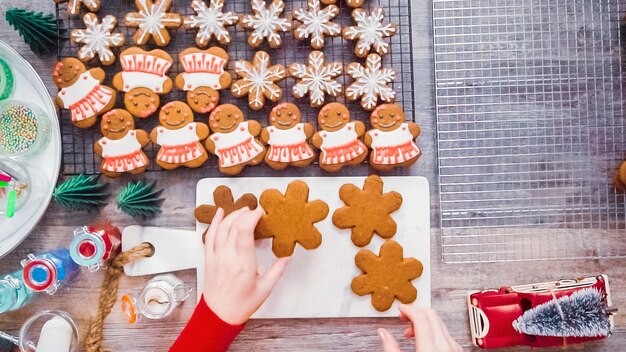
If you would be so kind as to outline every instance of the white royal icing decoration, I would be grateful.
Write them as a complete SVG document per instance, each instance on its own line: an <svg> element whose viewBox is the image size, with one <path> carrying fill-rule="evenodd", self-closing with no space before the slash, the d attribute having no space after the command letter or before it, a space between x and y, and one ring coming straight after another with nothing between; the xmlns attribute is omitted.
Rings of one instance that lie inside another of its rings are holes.
<svg viewBox="0 0 626 352"><path fill-rule="evenodd" d="M218 56L204 52L198 52L185 55L181 59L181 63L185 72L181 73L184 81L183 90L190 91L194 90L199 87L209 87L216 90L222 89L220 83L220 79L224 72L224 65L226 64L226 60Z"/></svg>
<svg viewBox="0 0 626 352"><path fill-rule="evenodd" d="M165 27L164 23L180 24L181 22L180 16L168 18L167 15L167 5L168 0L157 0L149 5L148 4L148 0L137 0L141 6L138 13L139 17L135 17L129 13L125 18L126 22L133 22L138 24L139 28L142 32L137 41L139 43L143 43L147 34L155 36L158 35L161 41L166 41L161 32Z"/></svg>
<svg viewBox="0 0 626 352"><path fill-rule="evenodd" d="M124 36L120 33L111 33L116 24L116 20L114 16L109 15L104 17L99 25L97 15L92 14L88 14L83 17L86 28L72 31L72 37L75 42L84 44L80 49L77 56L82 60L88 60L92 58L97 54L102 62L110 62L114 57L111 47L117 47L122 45L124 41Z"/></svg>
<svg viewBox="0 0 626 352"><path fill-rule="evenodd" d="M320 159L320 164L327 165L343 163L353 160L367 151L365 146L358 138L354 122L349 122L339 130L335 131L321 131L320 134L322 141L321 149L323 153Z"/></svg>
<svg viewBox="0 0 626 352"><path fill-rule="evenodd" d="M249 102L251 107L256 108L261 108L264 104L264 97L267 93L271 101L281 96L281 90L274 82L284 78L286 73L283 67L280 65L269 66L270 62L270 58L268 54L262 51L255 53L254 61L251 63L244 61L237 61L235 64L235 70L242 78L234 83L232 87L233 94L238 97L248 94L251 99Z"/></svg>
<svg viewBox="0 0 626 352"><path fill-rule="evenodd" d="M389 52L389 45L383 38L389 37L397 33L395 26L388 24L383 25L384 14L382 9L378 8L374 8L368 16L365 10L359 8L352 11L352 16L358 26L344 27L343 34L346 39L353 40L357 39L356 50L357 54L363 56L370 51L372 47L378 54L383 55Z"/></svg>
<svg viewBox="0 0 626 352"><path fill-rule="evenodd" d="M339 63L324 63L324 54L320 51L314 51L309 54L308 61L309 65L295 63L290 66L290 71L292 76L299 79L292 89L295 97L300 98L309 93L311 104L314 108L320 106L325 102L325 93L334 96L341 94L341 85L334 79L342 74L342 65Z"/></svg>
<svg viewBox="0 0 626 352"><path fill-rule="evenodd" d="M372 139L371 145L373 152L372 158L374 163L388 165L402 163L420 154L419 149L415 143L409 129L408 123L403 123L397 128L390 131L384 131L377 129L373 129L367 132Z"/></svg>
<svg viewBox="0 0 626 352"><path fill-rule="evenodd" d="M249 131L248 121L240 122L234 131L227 133L216 132L209 137L215 143L215 153L218 157L220 161L220 166L227 167L245 163L253 159L263 152L263 148L256 140Z"/></svg>
<svg viewBox="0 0 626 352"><path fill-rule="evenodd" d="M285 32L291 30L291 23L286 19L280 17L285 7L284 1L280 0L273 0L267 7L264 0L252 0L251 4L254 14L245 16L242 21L243 27L254 31L250 34L251 44L256 45L266 38L269 43L277 46L281 44L282 40L278 32L280 31Z"/></svg>
<svg viewBox="0 0 626 352"><path fill-rule="evenodd" d="M100 85L100 82L92 76L88 71L81 74L79 78L70 86L63 88L58 94L59 98L63 101L64 107L66 109L78 102L84 98L96 87Z"/></svg>
<svg viewBox="0 0 626 352"><path fill-rule="evenodd" d="M211 0L208 8L203 0L192 0L192 7L197 14L188 17L183 20L186 27L193 28L197 28L198 32L196 38L199 45L206 45L213 35L217 40L226 44L232 40L229 31L224 27L235 25L238 21L239 17L234 12L223 12L224 0Z"/></svg>
<svg viewBox="0 0 626 352"><path fill-rule="evenodd" d="M137 88L146 88L156 92L161 92L164 84L167 79L167 76L161 76L149 73L143 72L129 72L123 71L121 73L124 84L123 91L125 92L129 92Z"/></svg>
<svg viewBox="0 0 626 352"><path fill-rule="evenodd" d="M394 69L382 68L382 60L380 56L376 54L369 54L367 58L365 67L358 63L353 63L348 65L347 72L355 81L346 89L346 97L350 100L356 100L361 96L361 104L365 109L370 110L376 107L379 96L382 101L389 102L394 102L396 93L388 84L395 80L396 75Z"/></svg>
<svg viewBox="0 0 626 352"><path fill-rule="evenodd" d="M279 162L294 162L309 159L314 155L310 147L306 142L306 135L303 123L299 123L288 129L280 129L273 126L266 127L269 135L268 144L270 148L268 155L269 160Z"/></svg>
<svg viewBox="0 0 626 352"><path fill-rule="evenodd" d="M164 146L173 146L186 145L200 141L196 133L196 123L192 122L181 128L173 130L172 129L168 129L162 126L157 127L157 144Z"/></svg>
<svg viewBox="0 0 626 352"><path fill-rule="evenodd" d="M77 80L70 86L64 88L59 91L58 96L63 103L64 108L70 109L72 121L77 122L98 115L111 100L113 96L113 90L100 84L99 80L95 79L88 70L81 74Z"/></svg>
<svg viewBox="0 0 626 352"><path fill-rule="evenodd" d="M336 131L321 131L320 134L322 138L322 143L321 148L322 150L326 149L345 145L349 144L358 138L356 131L354 122L349 122L340 129Z"/></svg>
<svg viewBox="0 0 626 352"><path fill-rule="evenodd" d="M318 49L322 48L324 44L324 35L335 36L341 32L341 26L331 21L339 12L338 6L332 5L327 6L322 9L320 4L320 0L310 0L307 2L308 10L302 8L294 11L294 19L301 22L303 24L295 29L296 38L301 40L307 38L311 38L311 44L313 48Z"/></svg>
<svg viewBox="0 0 626 352"><path fill-rule="evenodd" d="M68 5L67 5L71 15L78 15L80 12L80 7L79 3L83 3L90 11L96 11L99 9L100 5L96 0L69 0ZM58 3L62 3L64 1L55 1Z"/></svg>
<svg viewBox="0 0 626 352"><path fill-rule="evenodd" d="M99 143L102 147L103 152L102 154L103 158L125 156L137 151L141 149L141 146L134 131L130 131L120 139L115 140L107 137L104 137L100 139Z"/></svg>

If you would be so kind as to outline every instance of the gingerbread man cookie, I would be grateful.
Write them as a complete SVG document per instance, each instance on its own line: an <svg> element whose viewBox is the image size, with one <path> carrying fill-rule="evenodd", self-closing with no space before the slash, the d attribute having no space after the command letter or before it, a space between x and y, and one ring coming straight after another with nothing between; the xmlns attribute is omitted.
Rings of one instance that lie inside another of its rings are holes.
<svg viewBox="0 0 626 352"><path fill-rule="evenodd" d="M345 106L339 103L331 103L324 106L318 114L318 125L321 130L315 133L311 140L312 144L317 148L321 150L319 161L320 167L325 170L331 172L339 171L344 165L356 165L362 163L367 157L367 148L360 139L365 134L365 125L359 121L350 121L350 112Z"/></svg>
<svg viewBox="0 0 626 352"><path fill-rule="evenodd" d="M159 114L159 119L160 125L153 129L150 135L150 138L154 144L161 147L158 152L156 158L156 163L164 169L169 170L184 166L190 168L195 168L199 167L208 159L208 155L201 142L207 138L209 134L208 126L204 123L194 122L194 117L193 112L187 104L179 101L172 101L162 107Z"/></svg>
<svg viewBox="0 0 626 352"><path fill-rule="evenodd" d="M198 113L209 113L219 102L219 95L218 90L224 89L229 87L232 80L231 76L225 69L229 57L225 50L218 47L212 47L207 50L202 50L195 48L190 48L183 51L179 54L179 61L181 64L184 72L180 73L176 78L175 83L178 89L187 91L187 102L194 111Z"/></svg>
<svg viewBox="0 0 626 352"><path fill-rule="evenodd" d="M320 200L309 201L309 189L306 183L298 180L289 184L284 195L278 189L270 189L263 192L260 197L259 202L266 214L262 216L255 230L255 239L262 239L273 238L272 249L277 257L291 256L297 243L307 250L311 250L320 246L322 242L322 236L314 224L326 218L329 212L328 204Z"/></svg>
<svg viewBox="0 0 626 352"><path fill-rule="evenodd" d="M98 116L112 109L115 104L116 92L111 88L101 84L104 80L105 76L105 72L100 68L95 68L88 70L82 62L74 58L65 58L56 64L53 73L53 80L55 85L60 89L55 99L56 104L61 108L69 109L71 113L72 124L80 128L87 128L93 126L97 121Z"/></svg>
<svg viewBox="0 0 626 352"><path fill-rule="evenodd" d="M296 63L290 65L289 70L290 75L297 79L297 83L293 86L292 90L295 97L301 98L307 94L310 96L310 103L312 107L318 107L323 105L325 101L325 93L335 97L341 94L342 87L335 79L342 74L342 67L341 63L326 63L324 59L324 54L320 51L312 51L308 57L308 65Z"/></svg>
<svg viewBox="0 0 626 352"><path fill-rule="evenodd" d="M182 20L180 14L167 12L171 6L173 0L135 0L135 4L139 11L126 13L125 22L126 26L137 28L133 38L136 45L145 45L152 37L157 46L165 46L169 44L171 37L168 29L174 29L181 26Z"/></svg>
<svg viewBox="0 0 626 352"><path fill-rule="evenodd" d="M367 58L365 66L359 63L352 63L347 66L347 73L355 80L352 84L346 88L345 96L348 100L353 101L360 99L361 106L366 110L371 111L376 107L379 99L384 102L391 103L395 101L396 93L388 84L394 81L396 77L396 73L392 68L382 68L382 58L376 54L369 54Z"/></svg>
<svg viewBox="0 0 626 352"><path fill-rule="evenodd" d="M364 249L359 251L355 258L356 266L364 273L353 279L351 286L353 292L360 296L372 294L371 303L376 310L383 312L390 308L396 298L404 304L413 303L417 297L417 291L410 281L422 276L423 266L421 262L414 258L403 258L403 249L398 243L392 240L388 240L381 246L379 255Z"/></svg>
<svg viewBox="0 0 626 352"><path fill-rule="evenodd" d="M124 35L120 33L112 33L117 23L116 18L111 15L105 16L100 22L95 14L88 13L83 16L83 21L86 27L85 29L80 29L72 30L71 35L71 39L73 43L78 43L83 44L78 52L78 58L84 62L88 62L97 55L103 65L111 65L115 60L115 56L111 48L115 47L119 47L123 45L125 41Z"/></svg>
<svg viewBox="0 0 626 352"><path fill-rule="evenodd" d="M257 138L261 132L261 126L257 121L251 120L244 120L243 112L237 107L231 104L224 104L215 108L212 112L209 118L209 125L212 132L211 136L206 140L206 149L211 153L216 155L219 159L218 164L220 171L225 174L232 175L240 173L246 165L257 165L262 162L266 152L266 148Z"/></svg>
<svg viewBox="0 0 626 352"><path fill-rule="evenodd" d="M307 142L312 136L315 131L311 124L301 122L301 113L296 105L289 103L283 103L278 105L271 110L269 121L271 125L262 129L261 136L261 140L269 146L265 158L265 163L274 169L280 170L285 168L290 165L298 167L308 166L314 161L316 154L311 145Z"/></svg>
<svg viewBox="0 0 626 352"><path fill-rule="evenodd" d="M266 5L265 0L251 0L250 3L254 14L244 16L242 20L242 27L252 31L248 37L248 44L253 47L258 47L262 44L264 40L268 41L270 48L277 48L281 45L282 41L279 31L286 32L291 30L292 24L286 19L280 17L285 8L285 4L283 0L274 0L270 3Z"/></svg>
<svg viewBox="0 0 626 352"><path fill-rule="evenodd" d="M401 107L396 104L383 104L376 108L371 114L370 121L373 128L368 131L365 135L364 141L366 145L372 149L369 160L372 167L382 171L386 171L396 167L403 167L410 166L418 160L421 154L420 150L417 146L414 141L420 134L420 129L419 125L413 122L406 122L404 113Z"/></svg>
<svg viewBox="0 0 626 352"><path fill-rule="evenodd" d="M146 170L150 163L148 158L142 149L146 146L149 141L149 135L143 130L139 129L135 129L135 123L132 115L125 110L121 109L114 109L103 115L101 122L101 131L103 135L94 145L94 152L103 158L100 169L103 174L109 177L118 177L123 173L137 174Z"/></svg>
<svg viewBox="0 0 626 352"><path fill-rule="evenodd" d="M331 20L336 17L339 12L339 8L334 5L329 5L322 8L320 4L320 0L307 0L307 9L303 8L294 11L294 20L302 24L295 28L294 33L295 38L299 40L310 38L310 43L313 49L321 49L324 45L324 40L325 36L335 37L341 34L341 26Z"/></svg>
<svg viewBox="0 0 626 352"><path fill-rule="evenodd" d="M285 78L287 73L284 67L279 64L270 66L270 56L265 52L259 51L255 53L252 63L241 59L235 63L235 71L242 78L233 83L231 90L232 94L236 97L248 96L249 107L254 110L260 110L265 104L266 98L274 102L280 101L282 94L282 89L276 83Z"/></svg>
<svg viewBox="0 0 626 352"><path fill-rule="evenodd" d="M215 37L220 44L225 45L231 42L231 36L226 27L236 25L239 21L239 16L233 12L223 12L224 4L224 0L210 0L210 6L207 6L204 0L193 0L191 5L196 14L183 19L183 24L184 28L188 29L192 28L197 29L196 44L200 47L204 47L208 44L212 37Z"/></svg>
<svg viewBox="0 0 626 352"><path fill-rule="evenodd" d="M342 32L343 36L346 40L356 40L356 43L354 52L356 56L364 58L369 54L372 49L380 55L389 54L389 44L385 40L386 37L390 37L396 34L397 30L396 25L392 24L383 24L384 16L383 10L379 8L374 8L369 15L362 9L358 8L352 11L352 16L357 25L349 27L344 27Z"/></svg>
<svg viewBox="0 0 626 352"><path fill-rule="evenodd" d="M379 176L371 175L366 179L362 190L352 184L346 184L341 187L339 193L340 198L347 206L338 209L333 213L332 220L335 225L341 229L351 229L351 238L353 243L357 246L362 247L370 243L375 233L385 239L390 238L395 235L397 229L397 225L390 214L400 208L402 201L402 197L399 193L394 191L383 193L383 181Z"/></svg>
<svg viewBox="0 0 626 352"><path fill-rule="evenodd" d="M58 4L67 3L67 11L69 15L76 16L80 14L81 7L84 6L91 12L97 12L101 5L101 0L53 0Z"/></svg>
<svg viewBox="0 0 626 352"><path fill-rule="evenodd" d="M117 90L125 92L124 99L124 103L127 110L135 117L146 118L155 113L160 104L160 99L159 95L166 94L171 91L173 84L172 80L166 75L173 62L173 60L169 54L163 50L157 49L148 52L138 47L132 47L123 51L120 55L120 63L123 71L118 73L113 77L113 85Z"/></svg>

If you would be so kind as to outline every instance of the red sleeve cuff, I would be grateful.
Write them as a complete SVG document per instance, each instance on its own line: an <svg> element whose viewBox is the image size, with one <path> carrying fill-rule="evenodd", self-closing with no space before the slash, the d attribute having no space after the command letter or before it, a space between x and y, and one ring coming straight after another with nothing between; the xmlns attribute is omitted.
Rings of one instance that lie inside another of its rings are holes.
<svg viewBox="0 0 626 352"><path fill-rule="evenodd" d="M222 352L226 351L232 342L244 327L244 324L235 326L228 324L218 317L208 306L202 296L191 318L182 332L168 352Z"/></svg>

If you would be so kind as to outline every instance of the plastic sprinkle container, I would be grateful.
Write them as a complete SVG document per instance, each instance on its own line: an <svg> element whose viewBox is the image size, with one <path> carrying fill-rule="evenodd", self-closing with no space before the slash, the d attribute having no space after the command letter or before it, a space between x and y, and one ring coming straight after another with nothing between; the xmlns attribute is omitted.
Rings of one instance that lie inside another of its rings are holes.
<svg viewBox="0 0 626 352"><path fill-rule="evenodd" d="M44 112L37 105L21 101L13 100L0 101L0 156L7 156L14 157L34 155L40 152L49 142L51 130L50 123Z"/></svg>
<svg viewBox="0 0 626 352"><path fill-rule="evenodd" d="M4 100L8 98L12 93L14 89L15 81L12 69L10 67L4 60L0 59L0 100Z"/></svg>

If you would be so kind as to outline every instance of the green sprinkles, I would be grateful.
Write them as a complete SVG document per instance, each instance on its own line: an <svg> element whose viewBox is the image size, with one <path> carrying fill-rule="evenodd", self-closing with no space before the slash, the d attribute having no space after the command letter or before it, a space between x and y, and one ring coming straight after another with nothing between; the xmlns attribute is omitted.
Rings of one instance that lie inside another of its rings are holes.
<svg viewBox="0 0 626 352"><path fill-rule="evenodd" d="M0 149L2 149L7 153L13 155L21 154L29 150L37 138L38 132L38 127L37 118L34 112L29 108L21 104L11 104L0 114Z"/></svg>

